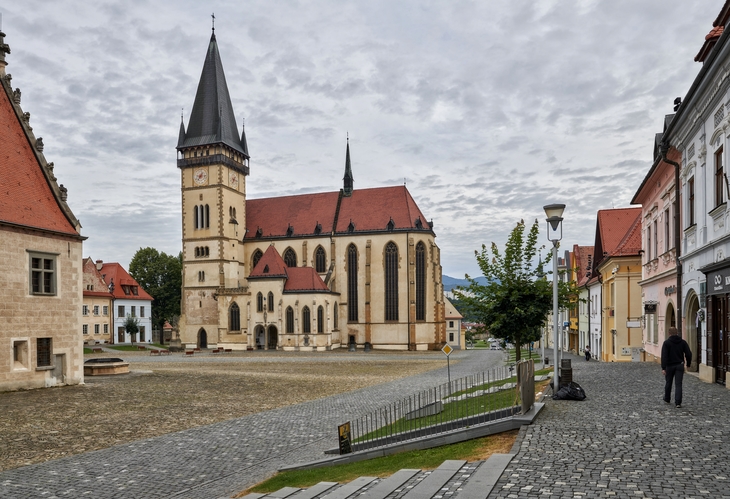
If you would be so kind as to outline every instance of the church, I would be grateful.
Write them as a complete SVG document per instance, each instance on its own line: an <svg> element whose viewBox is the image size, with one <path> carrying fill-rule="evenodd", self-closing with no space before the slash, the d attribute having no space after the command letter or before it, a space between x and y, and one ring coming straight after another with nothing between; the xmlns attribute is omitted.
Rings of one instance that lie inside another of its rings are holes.
<svg viewBox="0 0 730 499"><path fill-rule="evenodd" d="M177 165L181 172L183 265L182 311L179 326L180 340L185 347L255 350L319 351L341 348L416 350L440 348L446 342L445 309L440 258L432 223L426 219L405 185L362 189L355 189L348 141L345 152L342 188L328 192L258 199L246 199L246 179L250 172L250 157L244 128L237 125L213 29L187 128L181 122L177 150Z"/></svg>

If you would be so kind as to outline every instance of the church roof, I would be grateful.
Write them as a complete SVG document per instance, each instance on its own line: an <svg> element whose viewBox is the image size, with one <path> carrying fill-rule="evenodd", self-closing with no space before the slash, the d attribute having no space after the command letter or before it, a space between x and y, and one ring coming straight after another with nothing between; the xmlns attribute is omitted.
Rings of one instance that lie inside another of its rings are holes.
<svg viewBox="0 0 730 499"><path fill-rule="evenodd" d="M314 268L310 267L287 267L284 261L274 246L270 245L266 251L252 271L249 278L272 278L285 279L284 288L284 292L331 292Z"/></svg>
<svg viewBox="0 0 730 499"><path fill-rule="evenodd" d="M118 263L104 263L100 272L105 282L111 286L113 285L112 293L115 299L146 300L152 301L153 297L149 295L127 271ZM130 293L129 295L125 291L126 286ZM136 289L131 288L136 287Z"/></svg>
<svg viewBox="0 0 730 499"><path fill-rule="evenodd" d="M351 233L401 231L425 231L431 233L432 229L405 186L395 186L353 190L351 197L343 197L340 192L330 192L247 200L246 220L247 228L245 239L286 237L338 233L342 234Z"/></svg>
<svg viewBox="0 0 730 499"><path fill-rule="evenodd" d="M20 92L13 94L9 82L4 76L4 70L0 67L0 77L2 89L0 97L0 176L2 183L0 190L0 223L4 223L51 231L81 238L78 230L80 226L62 197L65 189L57 184L52 172L53 165L47 163L42 153L42 139L36 139L28 125L22 120L23 113L20 107ZM5 35L0 33L0 46Z"/></svg>
<svg viewBox="0 0 730 499"><path fill-rule="evenodd" d="M178 144L178 148L220 143L224 143L230 147L248 156L245 135L238 135L235 117L215 36L213 31L209 44L187 129L186 131L181 127Z"/></svg>

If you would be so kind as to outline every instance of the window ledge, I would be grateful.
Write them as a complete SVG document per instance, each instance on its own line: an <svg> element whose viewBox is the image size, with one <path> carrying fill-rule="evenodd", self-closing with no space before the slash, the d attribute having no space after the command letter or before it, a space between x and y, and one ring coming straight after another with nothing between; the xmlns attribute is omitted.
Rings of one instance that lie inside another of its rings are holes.
<svg viewBox="0 0 730 499"><path fill-rule="evenodd" d="M720 216L726 212L727 203L722 203L716 207L708 213L713 219L717 219Z"/></svg>
<svg viewBox="0 0 730 499"><path fill-rule="evenodd" d="M52 365L50 366L38 366L36 367L36 371L45 371L52 370L56 367Z"/></svg>

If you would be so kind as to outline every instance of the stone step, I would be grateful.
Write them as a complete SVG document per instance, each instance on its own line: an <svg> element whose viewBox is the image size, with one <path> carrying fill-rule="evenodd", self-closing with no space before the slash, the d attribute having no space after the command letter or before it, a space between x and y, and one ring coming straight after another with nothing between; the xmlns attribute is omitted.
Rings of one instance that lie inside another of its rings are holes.
<svg viewBox="0 0 730 499"><path fill-rule="evenodd" d="M392 493L417 474L421 470L413 469L402 469L389 477L384 479L357 497L359 499L383 499Z"/></svg>
<svg viewBox="0 0 730 499"><path fill-rule="evenodd" d="M345 499L377 479L376 477L360 477L335 489L329 494L325 495L322 499Z"/></svg>
<svg viewBox="0 0 730 499"><path fill-rule="evenodd" d="M301 488L291 487L285 487L268 495L267 497L271 498L282 499L286 498L302 490Z"/></svg>
<svg viewBox="0 0 730 499"><path fill-rule="evenodd" d="M458 495L458 499L485 499L490 493L503 472L514 456L511 454L493 454L473 472L460 489Z"/></svg>
<svg viewBox="0 0 730 499"><path fill-rule="evenodd" d="M331 489L339 485L339 482L319 482L319 483L292 496L291 499L312 499L316 497L324 494Z"/></svg>
<svg viewBox="0 0 730 499"><path fill-rule="evenodd" d="M466 464L466 460L447 460L409 491L403 497L407 499L429 499L438 494L439 490Z"/></svg>

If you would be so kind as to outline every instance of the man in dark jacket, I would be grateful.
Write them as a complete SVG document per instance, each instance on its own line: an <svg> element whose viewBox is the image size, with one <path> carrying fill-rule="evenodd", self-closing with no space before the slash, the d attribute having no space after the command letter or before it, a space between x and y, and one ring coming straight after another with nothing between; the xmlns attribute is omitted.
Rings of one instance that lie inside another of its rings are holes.
<svg viewBox="0 0 730 499"><path fill-rule="evenodd" d="M665 384L664 403L670 403L672 386L673 381L675 381L675 403L677 408L681 408L682 398L682 384L684 371L685 359L687 368L691 366L692 355L689 346L679 335L676 327L670 327L668 331L669 336L662 345L661 360L662 373L665 377Z"/></svg>

